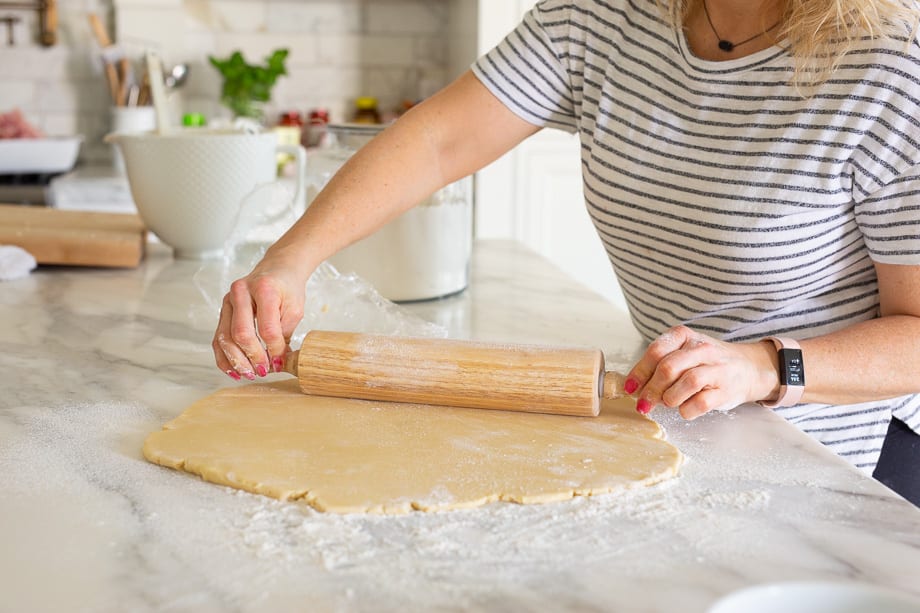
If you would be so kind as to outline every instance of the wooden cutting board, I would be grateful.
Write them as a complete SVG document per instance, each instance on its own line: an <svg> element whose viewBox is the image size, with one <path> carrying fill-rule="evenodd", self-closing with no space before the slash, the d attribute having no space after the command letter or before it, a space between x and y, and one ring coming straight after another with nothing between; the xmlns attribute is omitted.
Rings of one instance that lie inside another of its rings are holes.
<svg viewBox="0 0 920 613"><path fill-rule="evenodd" d="M138 215L62 210L41 206L17 205L0 205L0 245L13 245L21 247L33 255L39 264L111 267L137 267L144 255L146 239L146 229Z"/></svg>

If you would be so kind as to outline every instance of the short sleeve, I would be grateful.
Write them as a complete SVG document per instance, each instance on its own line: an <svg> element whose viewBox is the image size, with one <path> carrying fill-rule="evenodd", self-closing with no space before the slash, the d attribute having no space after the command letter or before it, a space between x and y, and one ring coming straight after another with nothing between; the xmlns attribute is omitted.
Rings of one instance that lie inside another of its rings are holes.
<svg viewBox="0 0 920 613"><path fill-rule="evenodd" d="M557 128L572 133L579 130L567 59L572 56L569 48L574 42L568 37L570 5L556 0L544 0L527 13L520 25L497 46L478 60L472 67L474 75L510 110L526 121L537 126Z"/></svg>
<svg viewBox="0 0 920 613"><path fill-rule="evenodd" d="M920 265L920 165L915 165L866 197L856 205L856 220L861 230L870 255L874 261L887 264Z"/></svg>

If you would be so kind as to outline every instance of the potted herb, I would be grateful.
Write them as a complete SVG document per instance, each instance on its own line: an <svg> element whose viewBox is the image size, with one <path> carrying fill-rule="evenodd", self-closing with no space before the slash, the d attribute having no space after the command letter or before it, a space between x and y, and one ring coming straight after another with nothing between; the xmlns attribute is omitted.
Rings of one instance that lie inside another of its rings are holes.
<svg viewBox="0 0 920 613"><path fill-rule="evenodd" d="M286 75L285 62L288 53L288 49L278 49L266 58L261 66L248 64L240 51L235 51L227 59L219 59L212 56L208 57L209 61L220 73L224 79L221 94L221 102L232 111L235 117L246 117L262 120L262 105L270 101L272 89L279 76Z"/></svg>

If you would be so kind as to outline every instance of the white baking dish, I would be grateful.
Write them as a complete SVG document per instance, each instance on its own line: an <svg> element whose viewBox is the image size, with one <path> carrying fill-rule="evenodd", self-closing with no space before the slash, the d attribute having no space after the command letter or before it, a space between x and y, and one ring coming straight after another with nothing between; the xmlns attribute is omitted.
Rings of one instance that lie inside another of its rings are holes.
<svg viewBox="0 0 920 613"><path fill-rule="evenodd" d="M71 170L75 164L82 140L81 136L63 137L30 138L14 139L0 139L0 174L43 174L62 173Z"/></svg>

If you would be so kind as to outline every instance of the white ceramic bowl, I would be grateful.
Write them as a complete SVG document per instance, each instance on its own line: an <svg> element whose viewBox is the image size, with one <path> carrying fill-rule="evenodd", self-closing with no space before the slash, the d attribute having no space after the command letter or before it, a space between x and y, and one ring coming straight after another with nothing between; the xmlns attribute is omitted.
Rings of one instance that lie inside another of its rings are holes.
<svg viewBox="0 0 920 613"><path fill-rule="evenodd" d="M920 601L910 595L877 586L855 583L823 582L788 582L751 587L734 592L717 601L707 613L915 613L920 612Z"/></svg>
<svg viewBox="0 0 920 613"><path fill-rule="evenodd" d="M283 150L300 156L303 165L302 148L297 152L279 144L276 134L270 132L252 133L230 129L191 128L159 134L153 132L108 134L106 140L117 145L123 154L130 189L139 213L148 228L173 249L177 258L199 259L223 255L224 243L236 227L242 202L247 196L260 197L257 188L276 180L276 153Z"/></svg>

